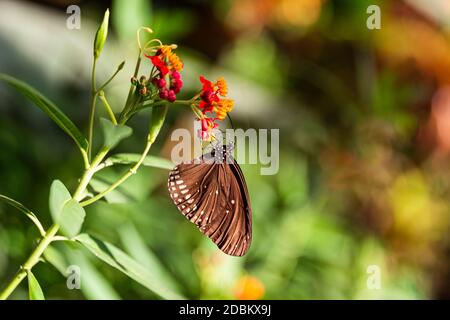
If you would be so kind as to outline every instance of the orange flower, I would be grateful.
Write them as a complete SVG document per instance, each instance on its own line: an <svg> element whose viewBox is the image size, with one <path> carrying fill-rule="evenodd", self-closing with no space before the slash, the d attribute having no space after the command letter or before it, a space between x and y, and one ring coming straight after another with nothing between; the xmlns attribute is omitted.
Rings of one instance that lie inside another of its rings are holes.
<svg viewBox="0 0 450 320"><path fill-rule="evenodd" d="M231 99L221 99L220 101L215 104L214 105L214 112L216 113L217 117L217 119L222 120L225 118L229 111L230 113L234 106L234 101Z"/></svg>
<svg viewBox="0 0 450 320"><path fill-rule="evenodd" d="M264 286L258 278L251 276L242 276L238 281L235 287L234 295L236 299L243 300L254 300L261 299L264 295L265 290Z"/></svg>
<svg viewBox="0 0 450 320"><path fill-rule="evenodd" d="M221 77L216 81L216 85L218 88L218 92L222 97L226 97L227 93L228 95L228 90L227 83L223 77Z"/></svg>
<svg viewBox="0 0 450 320"><path fill-rule="evenodd" d="M161 55L168 61L168 66L169 70L181 71L182 70L184 65L183 64L178 56L172 51L172 47L170 46L161 46L158 51L160 51Z"/></svg>
<svg viewBox="0 0 450 320"><path fill-rule="evenodd" d="M183 64L180 59L175 53L172 52L167 56L170 64L170 68L173 70L177 71L181 71L182 70L184 65Z"/></svg>
<svg viewBox="0 0 450 320"><path fill-rule="evenodd" d="M212 129L218 128L218 124L214 121L225 119L228 113L233 109L234 103L233 99L226 99L228 92L227 83L223 77L218 78L216 82L213 82L200 75L200 81L202 84L202 90L198 95L196 100L197 106L203 115L198 116L198 120L202 121L202 129L199 130L199 137L203 140L209 141L214 137L211 133ZM215 117L207 116L208 113L215 113Z"/></svg>
<svg viewBox="0 0 450 320"><path fill-rule="evenodd" d="M226 117L227 113L231 111L234 105L234 101L230 99L223 99L228 93L228 88L225 79L221 77L214 83L208 80L201 76L200 80L202 84L202 90L200 96L200 100L199 107L204 114L210 112L215 112L218 120L222 120Z"/></svg>

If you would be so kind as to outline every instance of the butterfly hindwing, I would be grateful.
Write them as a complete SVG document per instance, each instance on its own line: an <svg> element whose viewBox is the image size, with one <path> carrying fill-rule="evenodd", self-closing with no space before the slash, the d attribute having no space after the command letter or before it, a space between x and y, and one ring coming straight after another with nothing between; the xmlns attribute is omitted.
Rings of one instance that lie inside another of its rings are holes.
<svg viewBox="0 0 450 320"><path fill-rule="evenodd" d="M202 157L196 159L190 163L183 163L178 165L170 172L168 186L170 196L182 214L192 222L197 225L201 232L208 236L224 253L240 257L246 253L250 245L252 237L251 232L251 211L247 189L242 172L236 162L229 163L213 163Z"/></svg>

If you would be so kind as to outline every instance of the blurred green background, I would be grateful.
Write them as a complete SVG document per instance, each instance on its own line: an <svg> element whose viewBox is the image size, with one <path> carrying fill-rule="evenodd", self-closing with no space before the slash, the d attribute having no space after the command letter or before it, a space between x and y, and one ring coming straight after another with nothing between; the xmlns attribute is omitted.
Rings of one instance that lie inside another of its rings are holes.
<svg viewBox="0 0 450 320"><path fill-rule="evenodd" d="M89 206L83 230L113 242L189 298L213 299L234 298L297 299L417 299L450 298L450 3L445 0L360 1L320 0L280 0L78 1L74 0L0 1L0 70L30 83L60 105L79 127L87 129L92 43L95 31L106 7L112 10L110 34L98 68L99 79L105 79L124 58L128 62L107 93L116 112L124 103L136 57L135 29L143 24L152 27L163 42L179 44L177 52L185 64L183 98L188 98L199 89L198 75L214 78L223 75L229 82L231 97L237 100L232 115L236 126L244 128L280 128L280 171L275 176L260 176L259 165L243 165L253 207L253 244L244 259L225 256L175 209L166 191L167 170L145 168L104 201ZM76 147L60 129L30 103L4 84L0 85L0 193L16 199L35 211L47 228L51 223L47 205L50 182L57 178L73 189L83 169ZM33 269L48 299L154 299L156 295L77 247L56 242L49 251L60 263L59 271L44 261ZM39 236L32 224L13 209L0 203L0 287L4 286L35 246ZM152 154L170 157L169 132L193 119L191 113L175 106ZM141 152L149 115L145 112L131 122L136 134L118 147L121 152ZM68 264L80 265L82 272L82 290L68 290L63 272ZM73 3L81 7L81 30L71 30L66 27L66 8ZM381 30L368 30L366 8L373 3L381 6ZM381 289L368 288L368 267L374 265L381 269ZM106 170L97 182L113 181L125 168ZM25 282L12 296L17 299L28 297Z"/></svg>

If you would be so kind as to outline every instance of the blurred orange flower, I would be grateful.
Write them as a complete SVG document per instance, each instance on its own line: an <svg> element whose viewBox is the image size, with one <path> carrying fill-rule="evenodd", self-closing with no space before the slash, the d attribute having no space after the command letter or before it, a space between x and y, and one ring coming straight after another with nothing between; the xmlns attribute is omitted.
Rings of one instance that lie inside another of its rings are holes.
<svg viewBox="0 0 450 320"><path fill-rule="evenodd" d="M260 299L264 296L265 290L264 286L261 281L257 278L253 276L242 276L238 281L235 287L234 294L236 299L243 300L255 300Z"/></svg>

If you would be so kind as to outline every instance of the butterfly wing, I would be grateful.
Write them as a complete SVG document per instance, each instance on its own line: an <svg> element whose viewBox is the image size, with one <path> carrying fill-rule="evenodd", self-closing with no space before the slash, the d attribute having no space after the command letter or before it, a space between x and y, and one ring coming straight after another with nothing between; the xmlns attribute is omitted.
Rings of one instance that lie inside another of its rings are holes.
<svg viewBox="0 0 450 320"><path fill-rule="evenodd" d="M247 188L243 174L236 162L230 164L224 163L210 163L202 158L198 158L192 162L178 165L170 172L168 183L169 194L180 211L192 222L197 225L201 232L208 236L221 250L227 254L240 257L246 253L252 240L251 211Z"/></svg>

